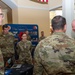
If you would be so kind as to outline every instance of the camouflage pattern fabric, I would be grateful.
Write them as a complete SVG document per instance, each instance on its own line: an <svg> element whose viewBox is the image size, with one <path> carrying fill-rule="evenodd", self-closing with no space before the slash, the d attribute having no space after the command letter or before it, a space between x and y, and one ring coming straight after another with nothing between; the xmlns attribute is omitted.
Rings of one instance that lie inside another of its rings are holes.
<svg viewBox="0 0 75 75"><path fill-rule="evenodd" d="M6 63L8 59L6 58L10 58L13 57L14 53L14 41L15 39L13 35L9 33L8 34L4 35L6 34L1 34L0 37L1 41L0 39L0 46L3 56L5 64Z"/></svg>
<svg viewBox="0 0 75 75"><path fill-rule="evenodd" d="M4 61L2 56L3 56L0 48L0 75L4 75Z"/></svg>
<svg viewBox="0 0 75 75"><path fill-rule="evenodd" d="M17 48L17 53L19 56L18 62L22 64L23 64L27 63L32 64L31 53L31 46L32 46L31 42L27 40L28 41L22 41L18 42L17 46L18 50Z"/></svg>
<svg viewBox="0 0 75 75"><path fill-rule="evenodd" d="M34 71L34 75L72 75L69 73L75 73L75 40L71 38L70 38L66 35L64 35L66 34L62 32L56 33L58 32L54 32L52 35L46 38L40 42L39 43L36 48L35 51L34 56L35 60ZM75 74L71 74L74 75L75 75Z"/></svg>
<svg viewBox="0 0 75 75"><path fill-rule="evenodd" d="M39 39L39 41L40 41L46 38L45 36L41 36Z"/></svg>
<svg viewBox="0 0 75 75"><path fill-rule="evenodd" d="M31 39L30 35L27 35L27 40L31 41Z"/></svg>

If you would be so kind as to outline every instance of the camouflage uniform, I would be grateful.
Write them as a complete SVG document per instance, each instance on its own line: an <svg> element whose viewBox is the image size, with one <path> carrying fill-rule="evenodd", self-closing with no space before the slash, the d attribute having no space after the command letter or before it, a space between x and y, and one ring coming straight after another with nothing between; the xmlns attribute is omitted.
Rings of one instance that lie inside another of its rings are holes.
<svg viewBox="0 0 75 75"><path fill-rule="evenodd" d="M64 34L66 33L60 32L54 32L53 34L40 42L37 46L35 50L34 58L35 58L34 74L35 75L66 75L66 74L60 74L61 73L73 73L73 72L75 73L75 40L71 38L70 38L66 35ZM72 75L71 74L67 74L68 75ZM75 75L75 74L72 74L73 75Z"/></svg>
<svg viewBox="0 0 75 75"><path fill-rule="evenodd" d="M39 39L39 41L40 41L46 38L45 36L41 36Z"/></svg>
<svg viewBox="0 0 75 75"><path fill-rule="evenodd" d="M4 62L6 66L6 62L8 61L8 59L13 57L14 53L14 40L15 40L13 35L11 33L10 35L10 31L9 33L5 35L6 34L1 34L0 37L1 41L0 39L0 47L3 54Z"/></svg>
<svg viewBox="0 0 75 75"><path fill-rule="evenodd" d="M29 63L31 64L32 63L31 54L31 46L32 46L31 42L27 40L28 41L23 42L25 41L22 41L18 42L17 46L18 50L17 48L17 53L19 56L18 62L22 64Z"/></svg>
<svg viewBox="0 0 75 75"><path fill-rule="evenodd" d="M2 56L3 56L0 48L0 75L4 75L4 61Z"/></svg>
<svg viewBox="0 0 75 75"><path fill-rule="evenodd" d="M31 41L31 39L30 35L27 35L27 40Z"/></svg>

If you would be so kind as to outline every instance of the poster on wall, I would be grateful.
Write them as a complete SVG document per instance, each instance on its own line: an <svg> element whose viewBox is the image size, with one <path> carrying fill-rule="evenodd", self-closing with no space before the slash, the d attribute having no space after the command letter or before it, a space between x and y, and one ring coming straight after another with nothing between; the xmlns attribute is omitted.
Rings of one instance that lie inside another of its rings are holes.
<svg viewBox="0 0 75 75"><path fill-rule="evenodd" d="M9 26L10 30L10 32L11 32L15 35L13 36L19 40L19 33L22 32L26 31L27 29L29 32L30 37L31 35L31 41L33 46L36 46L38 43L38 37L39 39L38 32L38 25L36 24L6 24Z"/></svg>

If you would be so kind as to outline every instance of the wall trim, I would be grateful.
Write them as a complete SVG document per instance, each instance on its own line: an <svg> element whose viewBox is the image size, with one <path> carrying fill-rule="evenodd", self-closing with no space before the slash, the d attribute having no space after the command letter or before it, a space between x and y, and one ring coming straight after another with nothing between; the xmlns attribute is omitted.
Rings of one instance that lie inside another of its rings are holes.
<svg viewBox="0 0 75 75"><path fill-rule="evenodd" d="M16 8L17 6L17 4L12 0L6 1L8 0L1 0L6 4L12 9L12 8Z"/></svg>
<svg viewBox="0 0 75 75"><path fill-rule="evenodd" d="M60 7L62 7L62 5L59 5L51 8L49 8L49 12L50 11L54 10Z"/></svg>
<svg viewBox="0 0 75 75"><path fill-rule="evenodd" d="M17 5L15 1L13 0L8 0L10 1L5 0L1 0L11 8L13 9L14 8L25 8L36 9L45 10L49 10L49 8L36 7L32 6L21 6Z"/></svg>
<svg viewBox="0 0 75 75"><path fill-rule="evenodd" d="M20 8L25 8L36 9L45 10L49 10L49 8L43 8L31 6L17 6Z"/></svg>

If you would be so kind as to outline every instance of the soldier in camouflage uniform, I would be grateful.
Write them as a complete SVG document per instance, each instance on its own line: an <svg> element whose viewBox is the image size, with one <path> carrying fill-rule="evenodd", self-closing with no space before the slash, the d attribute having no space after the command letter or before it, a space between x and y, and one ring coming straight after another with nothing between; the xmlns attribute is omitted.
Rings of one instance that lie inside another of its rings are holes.
<svg viewBox="0 0 75 75"><path fill-rule="evenodd" d="M4 63L3 56L1 51L1 47L0 50L0 75L4 75Z"/></svg>
<svg viewBox="0 0 75 75"><path fill-rule="evenodd" d="M0 43L0 47L3 55L4 61L4 65L5 67L9 65L7 64L11 63L7 61L10 60L8 59L12 60L12 64L14 60L11 58L14 58L14 39L15 41L13 34L9 32L8 26L7 25L3 25L2 30L3 28L3 31L1 35L0 36L0 40L1 38Z"/></svg>
<svg viewBox="0 0 75 75"><path fill-rule="evenodd" d="M27 35L27 40L31 41L31 36L30 38L29 31L27 30L23 31L25 32L20 32L19 34L19 38L21 41L21 37L22 33L26 33Z"/></svg>
<svg viewBox="0 0 75 75"><path fill-rule="evenodd" d="M40 41L46 38L44 35L44 31L41 31L41 35L39 39L39 41Z"/></svg>
<svg viewBox="0 0 75 75"><path fill-rule="evenodd" d="M35 50L34 56L35 60L34 73L34 75L70 75L72 74L70 73L74 73L74 74L71 75L74 75L75 75L75 46L75 40L69 37L64 33L66 30L66 21L64 17L60 16L55 16L52 20L53 34L41 41L40 41Z"/></svg>
<svg viewBox="0 0 75 75"><path fill-rule="evenodd" d="M0 46L0 75L4 75L4 62L2 53L1 48ZM1 6L0 7L0 25L2 25L3 18L3 14ZM1 27L2 29L2 26ZM0 38L0 40L1 40L1 39ZM0 43L1 43L1 42L0 41Z"/></svg>
<svg viewBox="0 0 75 75"><path fill-rule="evenodd" d="M27 40L31 41L31 36L30 38L29 31L27 29L25 32L27 35Z"/></svg>
<svg viewBox="0 0 75 75"><path fill-rule="evenodd" d="M31 49L31 45L32 46L31 42L27 40L27 36L26 33L22 33L21 37L22 39L19 43L18 41L17 48L17 53L19 57L19 59L17 61L18 63L23 64L27 63L32 64Z"/></svg>

